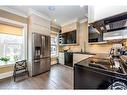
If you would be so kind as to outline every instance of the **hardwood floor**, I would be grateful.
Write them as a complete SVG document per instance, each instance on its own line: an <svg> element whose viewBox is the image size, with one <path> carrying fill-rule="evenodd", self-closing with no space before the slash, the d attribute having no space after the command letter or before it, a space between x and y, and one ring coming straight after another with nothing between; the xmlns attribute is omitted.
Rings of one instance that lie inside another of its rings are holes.
<svg viewBox="0 0 127 95"><path fill-rule="evenodd" d="M24 80L19 79L22 81L15 82L14 83L13 78L8 78L0 80L0 89L73 89L73 69L66 67L65 67L61 65L56 65L52 66L52 67L50 71L34 77L30 77Z"/></svg>

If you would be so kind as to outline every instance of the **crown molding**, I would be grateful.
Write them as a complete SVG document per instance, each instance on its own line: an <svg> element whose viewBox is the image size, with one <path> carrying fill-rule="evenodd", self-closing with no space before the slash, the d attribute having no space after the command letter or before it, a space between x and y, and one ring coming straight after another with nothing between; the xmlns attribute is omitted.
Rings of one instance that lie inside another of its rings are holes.
<svg viewBox="0 0 127 95"><path fill-rule="evenodd" d="M28 16L21 13L13 9L6 7L0 7L0 9L8 12L22 17L27 18Z"/></svg>
<svg viewBox="0 0 127 95"><path fill-rule="evenodd" d="M33 14L34 14L45 19L49 21L50 21L52 20L43 14L31 8L29 9L28 14L28 15L24 15L24 14L17 11L13 9L6 7L0 7L0 9L8 12L22 17L27 18L29 17L27 16Z"/></svg>
<svg viewBox="0 0 127 95"><path fill-rule="evenodd" d="M61 25L62 26L63 26L76 22L78 22L78 19L75 19L71 20Z"/></svg>
<svg viewBox="0 0 127 95"><path fill-rule="evenodd" d="M89 20L86 18L79 21L81 23L87 22Z"/></svg>
<svg viewBox="0 0 127 95"><path fill-rule="evenodd" d="M27 27L27 24L25 23L19 22L14 20L8 19L1 17L0 16L0 21L7 22L13 24L20 25L18 26L22 26L25 27L23 26Z"/></svg>
<svg viewBox="0 0 127 95"><path fill-rule="evenodd" d="M51 21L51 19L45 15L31 8L30 11L29 15L34 14L40 17L49 21Z"/></svg>
<svg viewBox="0 0 127 95"><path fill-rule="evenodd" d="M56 24L57 23L51 23L50 26L58 29L61 29L61 26Z"/></svg>

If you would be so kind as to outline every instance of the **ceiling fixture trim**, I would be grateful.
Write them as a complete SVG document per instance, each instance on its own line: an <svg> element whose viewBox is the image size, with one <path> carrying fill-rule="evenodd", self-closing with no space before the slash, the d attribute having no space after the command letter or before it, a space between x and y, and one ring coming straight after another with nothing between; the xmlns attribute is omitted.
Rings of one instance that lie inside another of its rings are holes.
<svg viewBox="0 0 127 95"><path fill-rule="evenodd" d="M48 6L48 10L51 11L55 11L55 6Z"/></svg>
<svg viewBox="0 0 127 95"><path fill-rule="evenodd" d="M78 21L77 17L76 19L71 20L61 25L62 26L63 26L73 23Z"/></svg>

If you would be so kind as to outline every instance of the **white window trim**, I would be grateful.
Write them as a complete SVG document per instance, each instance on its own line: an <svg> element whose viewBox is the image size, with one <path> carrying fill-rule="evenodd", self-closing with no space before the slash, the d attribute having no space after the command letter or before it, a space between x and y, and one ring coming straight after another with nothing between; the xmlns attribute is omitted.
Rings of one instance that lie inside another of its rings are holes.
<svg viewBox="0 0 127 95"><path fill-rule="evenodd" d="M13 24L18 25L23 27L23 33L24 37L23 35L24 39L24 42L25 40L24 45L24 59L28 60L27 59L29 58L27 56L28 54L27 50L28 52L27 47L28 49L27 42L28 44L27 39L27 24L20 22L9 19L8 19L1 17L0 16L0 21L7 22Z"/></svg>
<svg viewBox="0 0 127 95"><path fill-rule="evenodd" d="M55 55L51 55L51 58L55 58L58 57L58 49L59 51L58 44L58 40L57 38L57 45L56 43L57 49L57 54ZM57 34L56 35L55 37L57 37L58 39L58 35L56 32L52 32ZM52 39L53 37L55 36L51 36ZM51 45L52 45L52 44L51 43Z"/></svg>

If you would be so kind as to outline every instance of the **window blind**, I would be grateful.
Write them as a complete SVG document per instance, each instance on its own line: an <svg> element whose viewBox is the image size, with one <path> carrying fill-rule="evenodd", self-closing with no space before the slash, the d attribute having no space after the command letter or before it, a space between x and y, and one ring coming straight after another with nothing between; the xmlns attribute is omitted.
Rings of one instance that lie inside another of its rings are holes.
<svg viewBox="0 0 127 95"><path fill-rule="evenodd" d="M4 24L0 24L0 33L5 34L15 35L20 36L22 35L23 28L19 28L14 26Z"/></svg>

